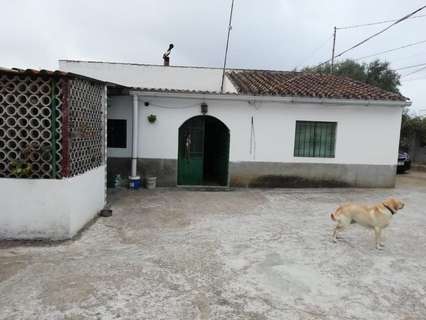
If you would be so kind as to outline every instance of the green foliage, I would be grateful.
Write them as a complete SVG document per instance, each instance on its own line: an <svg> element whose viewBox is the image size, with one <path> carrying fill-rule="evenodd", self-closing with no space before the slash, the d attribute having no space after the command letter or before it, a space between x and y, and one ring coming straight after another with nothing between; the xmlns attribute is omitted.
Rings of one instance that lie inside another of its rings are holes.
<svg viewBox="0 0 426 320"><path fill-rule="evenodd" d="M11 174L19 178L27 178L31 175L32 171L31 165L22 161L13 161L11 164Z"/></svg>
<svg viewBox="0 0 426 320"><path fill-rule="evenodd" d="M348 59L344 61L335 63L333 70L333 74L340 76L346 76L358 81L364 82L391 92L399 93L398 87L400 84L400 75L393 70L391 70L388 62L383 62L376 60L370 63L361 63ZM330 62L317 67L306 67L300 71L309 72L330 73L331 67Z"/></svg>
<svg viewBox="0 0 426 320"><path fill-rule="evenodd" d="M147 118L150 123L154 123L155 122L157 118L156 115L152 114L151 113L148 117L147 115Z"/></svg>
<svg viewBox="0 0 426 320"><path fill-rule="evenodd" d="M426 144L426 118L418 116L410 116L407 109L405 109L402 116L400 146L404 148L409 148L410 144L414 139L418 139L422 144Z"/></svg>
<svg viewBox="0 0 426 320"><path fill-rule="evenodd" d="M12 175L18 178L30 178L32 174L32 163L34 158L40 158L45 159L51 152L51 147L48 145L40 146L38 143L34 142L27 145L21 149L18 159L11 162L10 166Z"/></svg>

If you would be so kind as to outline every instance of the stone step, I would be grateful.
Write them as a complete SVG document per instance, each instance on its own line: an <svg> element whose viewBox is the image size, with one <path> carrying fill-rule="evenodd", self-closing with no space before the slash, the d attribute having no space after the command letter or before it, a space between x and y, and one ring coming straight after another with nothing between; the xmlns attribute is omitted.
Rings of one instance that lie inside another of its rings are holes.
<svg viewBox="0 0 426 320"><path fill-rule="evenodd" d="M201 191L216 192L231 191L233 190L229 187L225 186L203 186L183 185L179 185L181 186L176 186L180 189L186 190L189 191Z"/></svg>

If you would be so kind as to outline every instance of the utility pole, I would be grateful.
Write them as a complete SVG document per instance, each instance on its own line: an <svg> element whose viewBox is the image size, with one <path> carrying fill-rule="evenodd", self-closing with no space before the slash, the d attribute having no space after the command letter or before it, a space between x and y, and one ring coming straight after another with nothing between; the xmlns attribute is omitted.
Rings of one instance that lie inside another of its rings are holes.
<svg viewBox="0 0 426 320"><path fill-rule="evenodd" d="M222 75L221 88L220 92L223 93L224 86L225 72L226 67L228 50L229 44L230 34L232 27L232 19L234 4L234 0L232 0L230 15L229 22L227 37L226 47L225 52L224 62Z"/></svg>
<svg viewBox="0 0 426 320"><path fill-rule="evenodd" d="M337 29L335 25L334 29L333 38L332 56L331 61L330 72L332 75L334 67L335 53L335 49L336 37Z"/></svg>

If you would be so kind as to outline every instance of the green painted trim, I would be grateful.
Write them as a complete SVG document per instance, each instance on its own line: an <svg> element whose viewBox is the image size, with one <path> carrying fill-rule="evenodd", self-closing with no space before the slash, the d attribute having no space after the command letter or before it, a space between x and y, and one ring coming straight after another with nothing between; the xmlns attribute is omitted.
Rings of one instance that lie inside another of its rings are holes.
<svg viewBox="0 0 426 320"><path fill-rule="evenodd" d="M57 178L56 157L56 151L57 153L56 144L56 134L57 136L56 128L57 130L56 123L56 110L55 95L55 91L56 83L54 78L52 78L52 85L51 90L52 88L51 97L51 127L52 139L51 137L52 143L52 176L53 178Z"/></svg>

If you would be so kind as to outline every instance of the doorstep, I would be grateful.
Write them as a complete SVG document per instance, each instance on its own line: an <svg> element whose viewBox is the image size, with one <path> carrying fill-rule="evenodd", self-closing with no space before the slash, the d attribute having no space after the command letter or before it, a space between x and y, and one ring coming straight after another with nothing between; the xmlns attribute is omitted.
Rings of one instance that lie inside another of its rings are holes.
<svg viewBox="0 0 426 320"><path fill-rule="evenodd" d="M189 191L204 191L215 192L232 191L232 189L228 186L212 186L206 185L208 186L198 185L177 185L177 188Z"/></svg>

